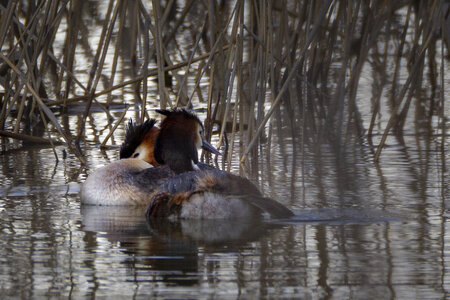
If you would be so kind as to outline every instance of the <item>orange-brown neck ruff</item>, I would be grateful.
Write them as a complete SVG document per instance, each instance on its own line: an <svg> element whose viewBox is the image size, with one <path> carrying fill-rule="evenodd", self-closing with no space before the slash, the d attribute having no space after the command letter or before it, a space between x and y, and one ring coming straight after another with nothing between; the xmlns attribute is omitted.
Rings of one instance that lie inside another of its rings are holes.
<svg viewBox="0 0 450 300"><path fill-rule="evenodd" d="M142 159L154 166L158 166L159 165L156 160L154 156L154 150L157 137L160 131L157 127L153 127L145 136L140 146L138 147L143 147L147 150L146 153L145 157Z"/></svg>
<svg viewBox="0 0 450 300"><path fill-rule="evenodd" d="M199 136L199 125L202 129L202 125L199 119L194 115L184 110L174 110L170 111L166 110L158 110L156 111L167 116L166 117L161 124L161 129L155 144L155 151L154 153L156 161L160 164L166 164L176 173L180 173L193 170L193 164L198 164L198 152L197 147Z"/></svg>

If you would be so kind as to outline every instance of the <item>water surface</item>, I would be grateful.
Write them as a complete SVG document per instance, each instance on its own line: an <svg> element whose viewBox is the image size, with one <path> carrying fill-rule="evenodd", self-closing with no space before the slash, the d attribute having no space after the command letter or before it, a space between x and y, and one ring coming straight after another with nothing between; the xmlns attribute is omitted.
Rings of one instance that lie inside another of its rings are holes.
<svg viewBox="0 0 450 300"><path fill-rule="evenodd" d="M449 159L448 152L428 151L424 161L420 150L409 147L388 147L379 166L368 160L363 151L346 156L348 161L337 169L333 152L322 149L320 165L314 162L314 153L304 153L309 158L293 172L281 172L286 161L275 155L272 162L275 172L263 175L259 184L265 192L296 211L297 216L292 221L183 221L178 223L158 222L147 223L140 209L81 206L78 194L80 184L93 169L118 158L117 150L102 152L93 146L88 153L93 168L83 169L72 155L56 164L51 148L26 147L1 154L0 242L3 253L0 267L1 297L17 296L22 298L59 297L159 296L166 298L209 298L213 297L244 298L276 297L377 299L384 298L446 298L449 290L448 227L448 197L447 174L442 174L442 162ZM291 182L292 173L297 175L295 181ZM55 150L62 151L62 145Z"/></svg>

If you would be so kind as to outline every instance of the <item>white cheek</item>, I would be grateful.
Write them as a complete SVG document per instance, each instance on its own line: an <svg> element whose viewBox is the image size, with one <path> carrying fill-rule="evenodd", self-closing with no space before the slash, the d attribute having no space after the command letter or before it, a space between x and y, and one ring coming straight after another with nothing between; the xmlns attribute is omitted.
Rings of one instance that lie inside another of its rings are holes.
<svg viewBox="0 0 450 300"><path fill-rule="evenodd" d="M147 150L143 147L138 147L131 157L131 158L142 159L140 160L145 160L146 154L147 156Z"/></svg>
<svg viewBox="0 0 450 300"><path fill-rule="evenodd" d="M196 144L197 148L197 149L201 149L203 142L202 143L202 138L200 134L198 134L197 145Z"/></svg>

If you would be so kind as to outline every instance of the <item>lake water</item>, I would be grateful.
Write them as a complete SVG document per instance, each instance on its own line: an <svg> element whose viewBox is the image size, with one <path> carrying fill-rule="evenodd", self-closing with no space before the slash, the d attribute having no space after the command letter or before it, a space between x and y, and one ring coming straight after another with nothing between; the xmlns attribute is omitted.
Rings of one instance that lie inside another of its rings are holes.
<svg viewBox="0 0 450 300"><path fill-rule="evenodd" d="M119 158L116 149L102 152L95 147L88 149L88 169L81 168L76 158L70 155L56 164L51 148L27 147L9 151L0 156L1 175L0 206L0 241L2 252L0 268L1 297L38 298L42 297L107 298L115 294L126 298L156 296L167 298L300 298L313 299L332 298L373 299L390 298L409 299L414 298L427 299L447 298L450 286L449 231L449 205L448 174L442 163L449 162L449 151L439 152L440 138L415 136L410 139L430 144L427 148L391 146L386 148L379 165L374 164L367 149L347 153L345 162L337 164L333 152L322 146L320 159L313 153L304 152L305 159L293 169L273 151L271 176L261 176L260 184L266 193L295 210L297 216L290 222L257 221L185 221L175 224L164 222L147 223L141 210L118 207L82 207L78 195L79 185L93 169ZM260 170L264 169L264 159L260 159Z"/></svg>
<svg viewBox="0 0 450 300"><path fill-rule="evenodd" d="M123 207L86 207L81 205L79 195L80 185L94 169L119 159L118 148L101 151L98 147L110 130L108 117L100 110L88 118L86 126L87 141L80 144L88 163L84 167L72 153L65 154L66 146L56 146L57 163L51 146L23 146L2 140L0 162L0 299L21 298L28 299L51 298L137 298L192 299L229 298L256 299L260 298L303 299L446 299L450 296L450 242L450 197L449 182L450 148L449 129L450 103L444 100L443 120L433 116L432 120L419 113L421 104L415 106L401 139L390 135L378 163L373 161L376 148L367 143L366 137L348 139L338 147L318 134L303 132L300 125L290 134L282 117L276 116L271 120L270 138L259 145L260 156L249 160L245 175L258 185L264 193L294 210L296 216L291 220L184 221L173 223L166 221L146 222L143 210ZM357 96L358 103L367 102L360 107L365 129L370 121L374 70L368 65L363 69ZM76 134L85 104L69 108L67 114L57 114L59 121ZM390 114L383 111L374 132L375 145L379 141ZM114 99L133 99L133 88L129 86L115 92ZM124 127L122 123L107 144L120 145L124 136ZM152 98L156 95L156 83L149 82L149 109L158 108L158 102ZM129 79L129 62L121 62L119 80ZM90 30L89 43L94 49L101 29ZM117 121L123 110L123 105L113 106L110 113ZM135 106L126 114L126 119L138 117ZM231 167L232 172L240 173L236 158ZM449 98L450 94L447 83L444 97ZM207 104L196 102L197 108L205 108ZM108 56L106 69L110 68L112 58ZM207 94L207 87L202 84L203 93ZM89 72L80 66L81 74Z"/></svg>

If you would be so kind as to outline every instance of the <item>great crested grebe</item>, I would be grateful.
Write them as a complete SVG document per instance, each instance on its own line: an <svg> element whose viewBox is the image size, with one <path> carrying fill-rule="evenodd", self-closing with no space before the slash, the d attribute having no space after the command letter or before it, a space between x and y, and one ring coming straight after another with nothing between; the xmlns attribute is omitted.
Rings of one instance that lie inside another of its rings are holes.
<svg viewBox="0 0 450 300"><path fill-rule="evenodd" d="M155 189L176 174L167 166L158 166L153 154L155 141L160 129L154 126L156 122L153 118L141 124L135 124L130 120L127 126L125 140L120 149L120 160L98 169L88 176L81 188L81 200L83 204L96 205L131 205L138 206L147 204L151 195ZM208 151L218 152L209 143L206 142L201 146ZM213 168L204 164L199 164L201 169Z"/></svg>
<svg viewBox="0 0 450 300"><path fill-rule="evenodd" d="M120 149L120 156L121 160L113 162L94 171L86 180L82 185L80 193L82 203L92 205L144 205L148 203L148 197L154 190L157 187L174 174L168 167L158 167L152 168L152 165L157 166L153 153L154 143L159 130L155 125L155 120L151 119L141 124L134 124L131 120L127 126L125 140Z"/></svg>
<svg viewBox="0 0 450 300"><path fill-rule="evenodd" d="M294 215L289 209L272 199L264 197L255 185L248 180L239 176L213 168L201 168L198 162L198 149L202 145L203 125L195 115L184 110L156 110L167 117L162 122L160 132L156 140L154 153L157 164L168 165L177 175L172 177L160 186L152 197L147 207L146 214L147 218L172 218L223 219L258 216L265 212L276 218L287 218Z"/></svg>

